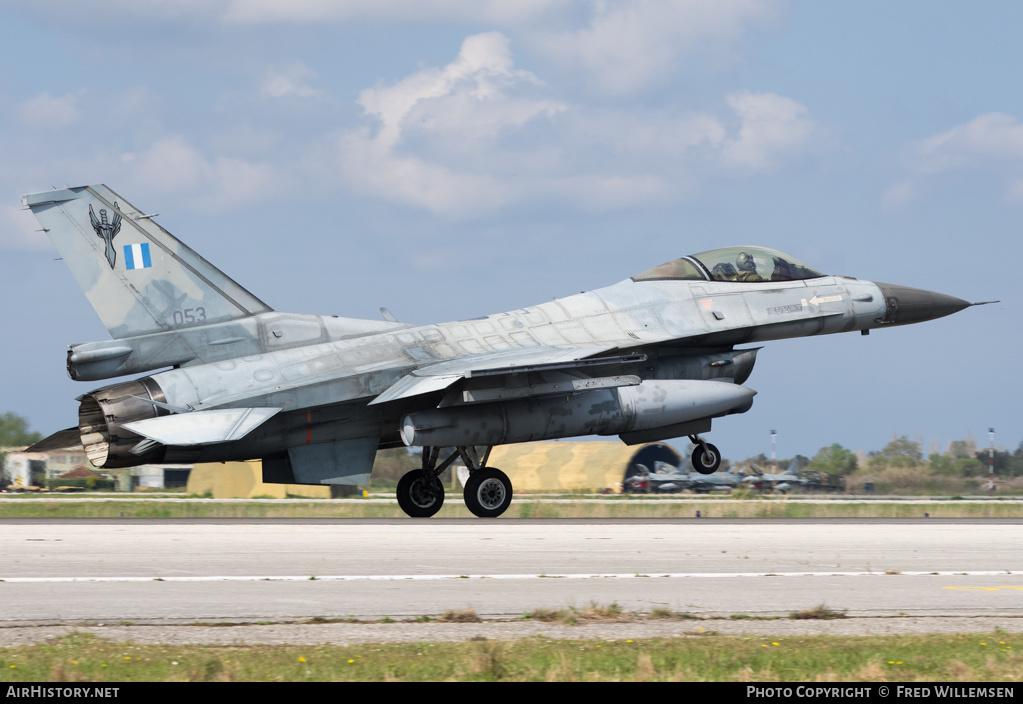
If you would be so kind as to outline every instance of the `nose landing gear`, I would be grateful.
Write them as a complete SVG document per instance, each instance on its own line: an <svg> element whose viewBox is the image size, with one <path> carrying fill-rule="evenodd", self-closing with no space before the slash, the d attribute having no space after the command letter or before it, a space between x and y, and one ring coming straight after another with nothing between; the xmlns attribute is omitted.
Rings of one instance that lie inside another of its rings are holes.
<svg viewBox="0 0 1023 704"><path fill-rule="evenodd" d="M720 467L721 461L721 456L719 450L712 444L708 443L698 436L689 436L690 441L697 446L692 453L691 461L695 470L699 473L707 475L712 474Z"/></svg>

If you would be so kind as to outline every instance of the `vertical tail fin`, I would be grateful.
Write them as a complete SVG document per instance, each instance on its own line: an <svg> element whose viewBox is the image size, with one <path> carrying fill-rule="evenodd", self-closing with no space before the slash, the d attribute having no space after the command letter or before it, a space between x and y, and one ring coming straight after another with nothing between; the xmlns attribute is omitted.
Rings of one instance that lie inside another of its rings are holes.
<svg viewBox="0 0 1023 704"><path fill-rule="evenodd" d="M231 279L137 209L104 185L71 188L22 196L22 201L34 213L111 335L115 339L242 318L273 310Z"/></svg>

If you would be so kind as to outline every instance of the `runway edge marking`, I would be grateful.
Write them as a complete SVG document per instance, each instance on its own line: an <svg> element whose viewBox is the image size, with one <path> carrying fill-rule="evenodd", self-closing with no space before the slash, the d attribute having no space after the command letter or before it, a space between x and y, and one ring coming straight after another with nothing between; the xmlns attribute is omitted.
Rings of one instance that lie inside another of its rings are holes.
<svg viewBox="0 0 1023 704"><path fill-rule="evenodd" d="M988 571L901 571L896 575L873 571L718 573L596 573L550 574L398 575L338 575L218 576L169 576L135 577L129 576L97 577L0 577L0 582L11 583L115 582L149 582L153 581L176 582L247 581L431 581L477 579L512 580L547 579L595 579L602 578L625 579L689 578L814 577L911 576L1006 576L1023 575L1023 570L992 570Z"/></svg>

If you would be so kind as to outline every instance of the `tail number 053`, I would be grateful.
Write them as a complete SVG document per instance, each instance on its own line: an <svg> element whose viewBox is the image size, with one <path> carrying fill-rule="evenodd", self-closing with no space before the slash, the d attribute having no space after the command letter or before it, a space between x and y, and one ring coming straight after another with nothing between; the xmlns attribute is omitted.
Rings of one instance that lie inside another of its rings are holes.
<svg viewBox="0 0 1023 704"><path fill-rule="evenodd" d="M197 322L201 322L206 320L206 310L202 307L192 309L176 310L173 313L174 324L178 325L193 324Z"/></svg>

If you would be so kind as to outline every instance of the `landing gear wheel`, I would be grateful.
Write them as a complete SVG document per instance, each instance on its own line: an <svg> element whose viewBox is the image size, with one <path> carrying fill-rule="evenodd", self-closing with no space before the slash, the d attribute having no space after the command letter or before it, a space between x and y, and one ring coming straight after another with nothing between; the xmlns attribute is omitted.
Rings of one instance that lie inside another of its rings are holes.
<svg viewBox="0 0 1023 704"><path fill-rule="evenodd" d="M721 463L721 456L716 446L708 443L704 445L697 445L693 451L691 460L693 465L697 472L706 475L713 474L719 467Z"/></svg>
<svg viewBox="0 0 1023 704"><path fill-rule="evenodd" d="M397 500L400 508L411 517L431 517L439 511L444 502L444 488L440 480L435 478L430 482L426 481L421 470L413 470L402 476L397 485Z"/></svg>
<svg viewBox="0 0 1023 704"><path fill-rule="evenodd" d="M464 490L464 500L468 509L475 515L482 518L490 518L499 516L505 512L512 500L512 485L507 475L500 470L495 468L486 467L472 472L466 482Z"/></svg>

